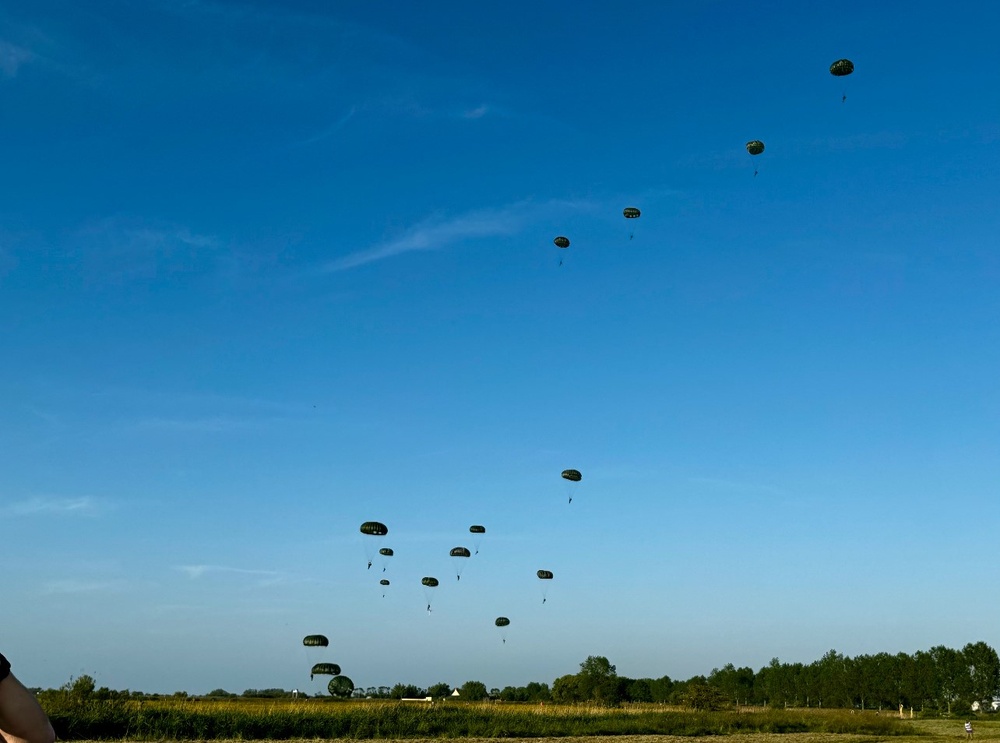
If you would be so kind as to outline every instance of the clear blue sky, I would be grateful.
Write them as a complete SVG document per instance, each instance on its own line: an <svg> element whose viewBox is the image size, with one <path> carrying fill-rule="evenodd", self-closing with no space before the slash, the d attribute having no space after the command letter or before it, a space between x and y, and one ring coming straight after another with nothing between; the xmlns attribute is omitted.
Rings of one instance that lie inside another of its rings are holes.
<svg viewBox="0 0 1000 743"><path fill-rule="evenodd" d="M0 10L0 549L4 614L0 646L28 685L56 686L83 672L110 687L160 691L309 686L302 635L326 633L331 660L359 685L482 681L490 688L552 680L603 654L626 676L687 678L727 663L810 662L832 648L849 655L985 641L1000 647L996 557L1000 474L1000 112L996 2L845 2L832 6L789 2L227 2L14 0ZM388 524L390 589L383 598L357 526L369 519ZM469 544L471 523L489 529L457 582L448 549ZM584 473L570 505L559 472L568 467ZM827 67L841 56L855 61L855 75L835 80ZM419 580L438 576L430 616ZM555 573L543 606L537 568ZM621 209L641 208L632 239ZM755 160L743 148L753 138L767 145ZM492 620L511 618L504 645Z"/></svg>

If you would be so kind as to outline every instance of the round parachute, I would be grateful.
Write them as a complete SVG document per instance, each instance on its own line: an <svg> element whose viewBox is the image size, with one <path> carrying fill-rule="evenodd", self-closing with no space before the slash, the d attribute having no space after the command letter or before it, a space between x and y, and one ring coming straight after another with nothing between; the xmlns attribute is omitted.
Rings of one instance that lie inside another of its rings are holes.
<svg viewBox="0 0 1000 743"><path fill-rule="evenodd" d="M570 240L563 236L557 236L553 241L556 246L563 249L570 247Z"/></svg>
<svg viewBox="0 0 1000 743"><path fill-rule="evenodd" d="M830 65L830 72L833 76L840 77L850 75L854 70L854 65L852 61L848 59L839 59Z"/></svg>
<svg viewBox="0 0 1000 743"><path fill-rule="evenodd" d="M547 570L538 570L536 574L539 579L544 580L552 580L554 576L552 572Z"/></svg>
<svg viewBox="0 0 1000 743"><path fill-rule="evenodd" d="M509 618L501 616L495 619L495 626L502 627L509 626L510 622Z"/></svg>
<svg viewBox="0 0 1000 743"><path fill-rule="evenodd" d="M352 680L345 676L337 676L330 681L327 687L328 691L332 696L341 697L348 697L354 692L354 685Z"/></svg>
<svg viewBox="0 0 1000 743"><path fill-rule="evenodd" d="M323 635L308 635L303 638L303 645L307 647L329 647L329 641L327 637Z"/></svg>
<svg viewBox="0 0 1000 743"><path fill-rule="evenodd" d="M578 482L582 480L582 475L578 470L572 469L569 469L562 471L561 476L563 479L574 482Z"/></svg>
<svg viewBox="0 0 1000 743"><path fill-rule="evenodd" d="M361 533L363 534L375 536L383 536L387 535L388 531L387 527L382 523L375 521L369 521L361 524L360 529Z"/></svg>
<svg viewBox="0 0 1000 743"><path fill-rule="evenodd" d="M477 534L486 534L486 528L481 525L472 525L469 529L470 533Z"/></svg>
<svg viewBox="0 0 1000 743"><path fill-rule="evenodd" d="M381 579L380 581L380 585L385 586L389 586L391 582L387 579Z"/></svg>
<svg viewBox="0 0 1000 743"><path fill-rule="evenodd" d="M385 547L379 549L379 554L383 556L390 557L394 555L394 551L391 548Z"/></svg>
<svg viewBox="0 0 1000 743"><path fill-rule="evenodd" d="M746 149L750 155L755 156L760 154L764 151L765 147L763 142L759 140L751 140L746 143Z"/></svg>
<svg viewBox="0 0 1000 743"><path fill-rule="evenodd" d="M450 556L453 557L465 557L463 558L471 557L471 553L469 549L465 547L455 547L450 550Z"/></svg>
<svg viewBox="0 0 1000 743"><path fill-rule="evenodd" d="M421 583L423 586L431 588L436 587L440 584L437 578L431 577L422 577Z"/></svg>
<svg viewBox="0 0 1000 743"><path fill-rule="evenodd" d="M623 211L623 216L627 219L635 219L640 217L641 213L639 209L634 207L626 207Z"/></svg>
<svg viewBox="0 0 1000 743"><path fill-rule="evenodd" d="M311 674L316 675L328 675L337 676L340 674L341 670L340 666L335 663L316 663L311 670Z"/></svg>

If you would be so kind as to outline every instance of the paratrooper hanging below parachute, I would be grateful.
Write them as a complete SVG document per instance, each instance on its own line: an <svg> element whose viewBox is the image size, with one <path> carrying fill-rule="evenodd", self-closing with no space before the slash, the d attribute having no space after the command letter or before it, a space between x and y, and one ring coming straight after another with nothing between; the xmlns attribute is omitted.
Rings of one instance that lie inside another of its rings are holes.
<svg viewBox="0 0 1000 743"><path fill-rule="evenodd" d="M536 574L540 581L549 581L553 580L553 574L551 571L539 569ZM547 600L547 583L542 583L543 604L545 604Z"/></svg>
<svg viewBox="0 0 1000 743"><path fill-rule="evenodd" d="M506 617L500 616L495 619L495 626L500 628L502 640L505 645L506 639L506 633L505 628L510 625L510 620Z"/></svg>
<svg viewBox="0 0 1000 743"><path fill-rule="evenodd" d="M471 557L471 553L469 549L465 547L460 546L451 549L449 555L453 558L461 558L456 561L456 579L460 580L462 571L464 568L466 559Z"/></svg>
<svg viewBox="0 0 1000 743"><path fill-rule="evenodd" d="M422 578L421 583L424 587L424 592L427 603L427 612L430 614L432 610L431 605L430 590L438 586L440 582L436 578L428 576Z"/></svg>
<svg viewBox="0 0 1000 743"><path fill-rule="evenodd" d="M623 215L626 220L633 220L638 219L641 215L641 211L635 207L626 207L623 211ZM630 227L629 239L632 240L634 236L634 227Z"/></svg>
<svg viewBox="0 0 1000 743"><path fill-rule="evenodd" d="M558 236L552 241L556 246L561 249L567 249L570 245L570 241L567 237L563 236ZM562 256L560 256L559 266L562 266L563 262Z"/></svg>
<svg viewBox="0 0 1000 743"><path fill-rule="evenodd" d="M840 59L831 64L830 69L830 74L836 77L845 77L851 75L854 70L854 65L852 61L848 59ZM842 94L842 103L846 102L846 88Z"/></svg>
<svg viewBox="0 0 1000 743"><path fill-rule="evenodd" d="M578 470L572 469L562 470L561 477L569 483L579 483L582 479L582 475ZM567 485L568 503L572 503L573 498L572 493L572 486Z"/></svg>
<svg viewBox="0 0 1000 743"><path fill-rule="evenodd" d="M746 143L746 151L753 157L757 156L764 152L765 147L763 142L759 140L751 140ZM756 164L754 164L754 177L758 176L758 172Z"/></svg>
<svg viewBox="0 0 1000 743"><path fill-rule="evenodd" d="M375 521L366 521L361 524L360 528L360 532L364 535L376 538L380 538L387 535L388 529L385 524ZM367 559L367 569L370 569L373 563L374 542L365 538L364 543Z"/></svg>
<svg viewBox="0 0 1000 743"><path fill-rule="evenodd" d="M478 554L482 536L487 532L485 526L476 524L469 527L470 533L474 535L473 540L475 550L474 554Z"/></svg>

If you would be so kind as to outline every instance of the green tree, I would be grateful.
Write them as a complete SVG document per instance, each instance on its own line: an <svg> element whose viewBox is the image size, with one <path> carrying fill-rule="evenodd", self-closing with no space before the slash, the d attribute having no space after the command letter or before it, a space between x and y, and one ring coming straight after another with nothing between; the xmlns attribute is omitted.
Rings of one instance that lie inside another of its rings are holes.
<svg viewBox="0 0 1000 743"><path fill-rule="evenodd" d="M452 690L448 684L442 682L428 687L426 695L435 698L441 698L449 696Z"/></svg>
<svg viewBox="0 0 1000 743"><path fill-rule="evenodd" d="M964 646L961 653L968 671L969 679L969 694L974 701L978 701L988 707L993 697L1000 695L1000 659L994 649L985 642L980 641L975 643L970 643Z"/></svg>
<svg viewBox="0 0 1000 743"><path fill-rule="evenodd" d="M653 702L664 703L670 700L674 690L674 682L670 677L666 675L657 679L650 679L649 684Z"/></svg>
<svg viewBox="0 0 1000 743"><path fill-rule="evenodd" d="M477 681L467 681L459 688L460 698L471 701L480 701L487 698L487 688L484 683Z"/></svg>
<svg viewBox="0 0 1000 743"><path fill-rule="evenodd" d="M538 682L529 682L524 689L526 698L525 701L551 701L551 692L547 684Z"/></svg>
<svg viewBox="0 0 1000 743"><path fill-rule="evenodd" d="M637 679L629 681L626 692L629 701L634 702L654 702L650 679Z"/></svg>
<svg viewBox="0 0 1000 743"><path fill-rule="evenodd" d="M718 710L726 703L726 698L723 692L705 681L698 681L693 683L689 683L684 694L684 702L686 706L698 710Z"/></svg>
<svg viewBox="0 0 1000 743"><path fill-rule="evenodd" d="M968 670L964 660L958 651L944 646L934 646L929 652L934 664L935 694L935 702L939 709L951 713L952 705L958 701L963 684L968 677Z"/></svg>
<svg viewBox="0 0 1000 743"><path fill-rule="evenodd" d="M394 699L402 699L407 698L412 699L416 698L418 699L427 696L426 692L417 686L410 684L396 683L390 691L390 697Z"/></svg>
<svg viewBox="0 0 1000 743"><path fill-rule="evenodd" d="M83 674L75 678L71 677L69 681L60 688L66 693L72 702L83 703L89 700L93 696L96 687L96 683L93 677L87 674Z"/></svg>
<svg viewBox="0 0 1000 743"><path fill-rule="evenodd" d="M587 698L583 695L579 675L573 674L568 674L555 679L552 688L552 700L558 703L573 703L583 701Z"/></svg>
<svg viewBox="0 0 1000 743"><path fill-rule="evenodd" d="M604 656L589 656L585 661L581 663L579 676L580 691L584 699L588 699L606 705L618 705L621 701L620 691L617 678L616 667Z"/></svg>

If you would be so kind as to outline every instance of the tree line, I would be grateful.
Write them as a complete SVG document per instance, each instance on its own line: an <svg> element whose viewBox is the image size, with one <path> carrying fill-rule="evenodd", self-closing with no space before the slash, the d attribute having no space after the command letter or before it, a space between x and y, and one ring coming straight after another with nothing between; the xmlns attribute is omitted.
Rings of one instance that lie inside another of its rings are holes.
<svg viewBox="0 0 1000 743"><path fill-rule="evenodd" d="M1000 696L1000 659L993 648L982 641L968 644L959 650L941 646L913 653L881 653L848 657L832 649L812 663L783 663L776 657L760 670L728 664L684 681L664 677L635 679L618 675L615 666L604 656L590 656L580 664L580 672L557 677L552 684L532 682L524 686L487 689L481 682L471 681L459 687L459 698L467 700L496 699L513 702L595 703L612 706L633 702L677 704L699 709L716 709L728 706L814 707L849 708L863 710L897 709L899 705L916 711L949 714L954 710L968 711L974 701L989 709L991 700ZM406 684L357 690L355 695L379 698L447 697L454 689L441 682L425 689Z"/></svg>
<svg viewBox="0 0 1000 743"><path fill-rule="evenodd" d="M895 709L900 705L924 713L948 714L968 711L974 701L989 711L992 699L1000 697L1000 659L993 648L980 640L957 650L941 646L910 654L881 653L848 657L832 649L812 663L783 663L776 658L758 671L730 664L684 681L666 677L635 679L618 675L615 666L604 656L590 656L580 664L580 672L557 677L551 685L533 681L522 687L488 688L480 681L468 681L458 687L458 698L469 702L490 699L514 702L594 703L611 707L627 703L659 703L681 705L697 709L717 709L732 706L809 707L868 709ZM199 698L184 692L165 695L97 688L93 678L83 674L58 690L38 691L41 696L59 694L81 699ZM398 683L394 685L355 689L354 697L393 699L450 697L455 689L443 682L425 688L410 684ZM278 688L248 689L238 696L246 698L277 698L307 695ZM218 688L201 698L231 698L239 695Z"/></svg>

